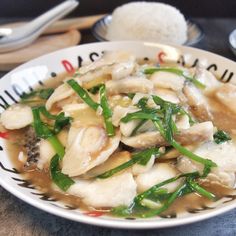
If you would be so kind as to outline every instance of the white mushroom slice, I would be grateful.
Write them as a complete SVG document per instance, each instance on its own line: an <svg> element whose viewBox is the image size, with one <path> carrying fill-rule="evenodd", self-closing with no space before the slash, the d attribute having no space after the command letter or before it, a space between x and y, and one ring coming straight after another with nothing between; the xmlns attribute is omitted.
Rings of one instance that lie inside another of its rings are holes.
<svg viewBox="0 0 236 236"><path fill-rule="evenodd" d="M66 152L62 162L62 172L72 177L77 176L83 174L94 167L106 161L109 157L117 148L119 144L120 140L120 135L118 131L114 137L108 138L104 129L98 126L89 126L87 127L83 127L79 128L77 133L74 139L71 144L66 147Z"/></svg>
<svg viewBox="0 0 236 236"><path fill-rule="evenodd" d="M178 175L179 171L172 165L167 163L158 163L153 166L149 171L141 174L137 176L135 180L137 184L137 186L138 192L142 192L145 191L153 186L166 180L170 178L172 178ZM174 191L179 185L181 183L181 179L163 186L163 188L165 188L170 192Z"/></svg>
<svg viewBox="0 0 236 236"><path fill-rule="evenodd" d="M194 153L204 158L209 159L216 163L217 167L213 168L210 174L208 175L207 180L212 182L216 182L229 187L234 187L235 181L236 160L235 155L236 157L236 146L232 141L228 141L221 144L217 144L214 142L209 142L205 143L196 149ZM204 166L191 160L186 157L181 157L178 161L178 168L180 171L185 173L193 171L197 171L202 172Z"/></svg>
<svg viewBox="0 0 236 236"><path fill-rule="evenodd" d="M59 101L69 97L74 94L74 90L68 85L67 84L63 84L61 85L55 89L55 90L51 96L50 96L45 105L47 110L50 110L52 108L53 104L54 104Z"/></svg>
<svg viewBox="0 0 236 236"><path fill-rule="evenodd" d="M212 120L213 118L211 113L207 102L204 96L199 89L194 86L193 84L189 83L188 83L184 86L183 91L183 92L187 99L187 102L191 108L192 113L196 116L196 118L202 121Z"/></svg>
<svg viewBox="0 0 236 236"><path fill-rule="evenodd" d="M236 102L235 104L236 96L236 85L230 84L225 84L218 88L215 94L216 98L230 110L235 113L236 113Z"/></svg>
<svg viewBox="0 0 236 236"><path fill-rule="evenodd" d="M194 143L199 143L204 142L209 140L213 140L213 126L212 122L208 121L210 122L205 122L193 125L189 129L185 129L178 131L180 132L173 137L177 140L175 141L177 141L183 145L188 145ZM153 132L148 132L139 134L131 137L122 137L121 142L122 142L127 145L136 148L142 148L140 149L156 146L161 146L168 145L168 144L158 131L151 131Z"/></svg>
<svg viewBox="0 0 236 236"><path fill-rule="evenodd" d="M135 112L139 110L141 110L134 106L124 107L118 105L117 107L116 105L113 111L112 120L113 125L117 127L118 127L121 119L129 113L131 113Z"/></svg>
<svg viewBox="0 0 236 236"><path fill-rule="evenodd" d="M146 93L151 92L151 91L153 88L153 84L150 80L140 77L126 77L128 78L117 80L111 80L106 82L106 85L107 91L110 95L124 93L135 93L139 92L142 93Z"/></svg>
<svg viewBox="0 0 236 236"><path fill-rule="evenodd" d="M136 194L136 184L131 173L126 173L126 172L119 175L114 176L106 179L97 179L93 181L85 180L77 180L75 184L70 187L67 192L72 195L80 197L84 203L92 207L98 208L99 207L117 207L122 205L125 206L129 206L132 202Z"/></svg>
<svg viewBox="0 0 236 236"><path fill-rule="evenodd" d="M182 89L184 85L185 78L181 76L177 75L176 74L162 71L158 71L160 72L156 72L151 75L150 79L153 83L155 87L160 88L171 89L175 91L182 90Z"/></svg>
<svg viewBox="0 0 236 236"><path fill-rule="evenodd" d="M1 115L0 120L3 126L7 129L13 130L16 129L20 129L25 127L33 123L33 116L31 108L28 106L20 104L14 104L1 113Z"/></svg>
<svg viewBox="0 0 236 236"><path fill-rule="evenodd" d="M144 166L145 165L141 165L137 163L132 166L132 172L134 175L138 175L149 171L152 167L154 165L155 159L155 155L152 155L150 159L146 165Z"/></svg>
<svg viewBox="0 0 236 236"><path fill-rule="evenodd" d="M170 102L177 104L181 102L180 101L176 93L176 92L173 91L169 89L156 88L154 91L154 94L158 96L164 100Z"/></svg>

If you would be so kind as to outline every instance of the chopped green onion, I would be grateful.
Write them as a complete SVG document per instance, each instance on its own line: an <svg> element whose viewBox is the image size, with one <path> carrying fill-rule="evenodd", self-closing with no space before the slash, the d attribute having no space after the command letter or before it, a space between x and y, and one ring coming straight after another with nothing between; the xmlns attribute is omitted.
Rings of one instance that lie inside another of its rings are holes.
<svg viewBox="0 0 236 236"><path fill-rule="evenodd" d="M112 111L109 106L107 99L105 85L101 85L100 88L99 92L100 94L100 101L103 112L102 113L104 118L106 129L108 136L114 136L115 134L115 129L112 123Z"/></svg>
<svg viewBox="0 0 236 236"><path fill-rule="evenodd" d="M172 146L179 151L179 152L192 160L193 160L200 163L204 165L206 165L210 167L214 167L218 166L212 161L208 159L205 159L195 154L184 147L178 143L177 143L174 139L171 143Z"/></svg>
<svg viewBox="0 0 236 236"><path fill-rule="evenodd" d="M74 79L71 79L68 81L67 82L71 87L80 97L85 103L89 105L92 109L96 111L98 109L99 105L98 103L94 102L90 96L89 96L88 92L77 83Z"/></svg>
<svg viewBox="0 0 236 236"><path fill-rule="evenodd" d="M100 88L103 84L99 84L87 90L89 91L89 92L93 94L97 94L99 92Z"/></svg>
<svg viewBox="0 0 236 236"><path fill-rule="evenodd" d="M127 123L132 120L138 119L143 120L141 119L146 120L152 120L157 121L155 120L160 120L160 118L155 114L151 113L147 113L143 111L139 111L132 113L128 113L126 116L121 119L121 122L126 123Z"/></svg>
<svg viewBox="0 0 236 236"><path fill-rule="evenodd" d="M49 88L47 89L43 89L39 90L38 95L39 97L45 100L46 100L51 96L54 91L54 89L53 88Z"/></svg>
<svg viewBox="0 0 236 236"><path fill-rule="evenodd" d="M194 191L205 197L209 198L211 200L215 200L216 198L216 196L212 193L206 190L197 183L191 178L188 179L187 177L187 181L190 186L192 189Z"/></svg>
<svg viewBox="0 0 236 236"><path fill-rule="evenodd" d="M64 174L60 171L60 167L59 164L61 159L59 155L55 155L51 160L50 165L50 174L53 181L58 187L64 191L67 191L71 185L73 185L75 183L71 178Z"/></svg>
<svg viewBox="0 0 236 236"><path fill-rule="evenodd" d="M206 86L198 80L193 77L192 77L185 75L185 72L177 68L160 67L157 67L153 68L148 68L144 70L144 73L147 74L153 74L153 73L162 71L172 73L177 75L182 76L187 80L191 82L197 87L201 89L204 89Z"/></svg>
<svg viewBox="0 0 236 236"><path fill-rule="evenodd" d="M220 144L227 141L231 140L231 138L229 134L222 130L218 130L214 135L213 134L214 140L216 144Z"/></svg>

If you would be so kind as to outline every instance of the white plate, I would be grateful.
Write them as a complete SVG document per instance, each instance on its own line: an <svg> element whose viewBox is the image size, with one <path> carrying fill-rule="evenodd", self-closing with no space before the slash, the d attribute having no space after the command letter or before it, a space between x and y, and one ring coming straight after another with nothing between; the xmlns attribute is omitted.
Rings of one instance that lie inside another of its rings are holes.
<svg viewBox="0 0 236 236"><path fill-rule="evenodd" d="M132 51L138 58L150 58L154 59L160 57L164 60L171 60L193 66L200 62L204 66L216 74L224 82L236 83L236 63L220 56L202 50L179 46L170 46L153 43L129 42L106 42L102 43L97 43L78 46L58 51L33 60L17 68L0 79L0 112L3 111L7 104L11 104L20 99L19 96L22 92L27 92L36 85L42 85L45 80L51 76L54 76L65 71L65 68L69 69L78 67L82 62L87 61L96 60L105 50L119 50L119 49ZM36 207L53 214L76 221L95 225L122 228L136 228L136 229L169 227L174 226L181 225L202 220L218 215L236 207L236 201L235 196L230 196L219 201L211 205L195 210L167 218L156 217L151 219L119 219L106 216L94 217L86 215L78 209L73 209L41 193L18 173L14 168L7 155L4 141L0 138L0 183L5 189L24 201Z"/></svg>
<svg viewBox="0 0 236 236"><path fill-rule="evenodd" d="M187 41L183 44L189 46L194 45L200 42L204 36L204 33L202 27L191 19L188 19L186 20L187 24ZM112 20L112 15L106 15L95 23L92 28L92 32L95 38L100 41L110 41L106 38L107 30L107 29Z"/></svg>

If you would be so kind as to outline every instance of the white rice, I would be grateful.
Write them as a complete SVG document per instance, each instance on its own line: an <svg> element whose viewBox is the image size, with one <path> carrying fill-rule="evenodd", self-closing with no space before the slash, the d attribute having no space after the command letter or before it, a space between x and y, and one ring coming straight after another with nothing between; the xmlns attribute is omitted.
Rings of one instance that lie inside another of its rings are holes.
<svg viewBox="0 0 236 236"><path fill-rule="evenodd" d="M161 3L147 2L133 2L131 3L125 4L115 9L112 14L112 21L108 28L107 34L107 38L112 41L123 40L131 40L150 41L163 43L167 43L182 44L186 41L187 37L187 25L184 17L178 9L169 5Z"/></svg>

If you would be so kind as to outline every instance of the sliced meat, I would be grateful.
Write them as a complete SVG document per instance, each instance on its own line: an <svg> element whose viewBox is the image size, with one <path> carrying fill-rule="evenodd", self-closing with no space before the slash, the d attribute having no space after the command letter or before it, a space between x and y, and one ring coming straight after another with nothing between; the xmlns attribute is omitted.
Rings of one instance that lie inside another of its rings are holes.
<svg viewBox="0 0 236 236"><path fill-rule="evenodd" d="M108 207L129 206L132 202L136 194L136 184L131 173L126 172L106 179L97 179L93 181L85 180L77 180L75 184L70 187L67 192L72 195L74 195L82 198L82 201L89 206L97 208L102 207Z"/></svg>
<svg viewBox="0 0 236 236"><path fill-rule="evenodd" d="M223 104L231 111L235 113L236 113L236 102L235 104L236 98L236 85L230 84L226 84L222 85L217 89L215 93L215 97L217 98L219 102Z"/></svg>
<svg viewBox="0 0 236 236"><path fill-rule="evenodd" d="M183 92L187 99L187 102L191 109L191 111L199 121L208 121L213 119L212 115L209 108L207 101L201 91L192 84L190 83L186 83L183 89Z"/></svg>
<svg viewBox="0 0 236 236"><path fill-rule="evenodd" d="M184 85L185 78L183 76L175 75L177 74L161 71L157 72L156 72L151 75L150 79L153 83L155 87L159 88L172 89L172 90L177 91L182 90L182 89Z"/></svg>
<svg viewBox="0 0 236 236"><path fill-rule="evenodd" d="M110 138L107 137L106 132L102 127L98 126L83 126L79 128L78 127L77 132L73 129L73 138L69 133L69 140L70 140L66 149L65 155L62 162L62 172L70 176L71 177L80 175L85 173L89 170L98 165L106 161L109 157L117 148L119 144L120 140L120 134L118 131L115 136Z"/></svg>
<svg viewBox="0 0 236 236"><path fill-rule="evenodd" d="M148 93L152 91L153 87L153 83L149 80L145 78L141 77L126 77L128 78L117 80L111 80L106 82L106 84L107 92L111 95L123 93L138 93L136 92L144 93Z"/></svg>
<svg viewBox="0 0 236 236"><path fill-rule="evenodd" d="M132 166L132 173L135 175L137 175L150 171L154 164L155 160L155 155L152 155L150 159L146 165L141 165L137 163Z"/></svg>
<svg viewBox="0 0 236 236"><path fill-rule="evenodd" d="M6 109L6 110L2 112L0 117L0 121L5 128L10 130L19 129L23 128L33 123L33 116L31 108L28 106L20 104L14 104Z"/></svg>
<svg viewBox="0 0 236 236"><path fill-rule="evenodd" d="M195 150L194 153L204 158L209 159L216 163L218 167L212 168L211 173L207 177L207 181L214 182L233 188L235 184L236 156L236 146L233 141L229 141L221 144L217 144L214 142L207 142L202 145ZM195 171L203 172L203 165L195 162L186 157L182 157L178 160L178 164L177 166L180 171L184 173Z"/></svg>
<svg viewBox="0 0 236 236"><path fill-rule="evenodd" d="M180 173L173 165L166 163L158 163L153 166L149 171L138 175L135 179L135 180L137 184L137 189L139 193L145 191L153 186L166 180L170 178L172 178L176 176ZM168 184L162 187L165 188L170 192L174 191L179 185L181 183L181 179L176 181Z"/></svg>
<svg viewBox="0 0 236 236"><path fill-rule="evenodd" d="M50 96L45 105L47 110L50 110L55 103L69 97L74 94L74 90L68 85L65 83L56 88L52 95Z"/></svg>
<svg viewBox="0 0 236 236"><path fill-rule="evenodd" d="M183 145L187 145L195 143L199 143L214 139L213 138L213 126L212 122L208 121L210 122L205 122L196 124L187 129L180 130L180 132L173 137L177 140L175 141L177 141ZM129 137L122 137L121 142L122 142L127 145L135 148L142 149L155 146L164 146L168 145L168 144L161 135L158 131L151 131L153 132L148 132L139 134L135 136Z"/></svg>

